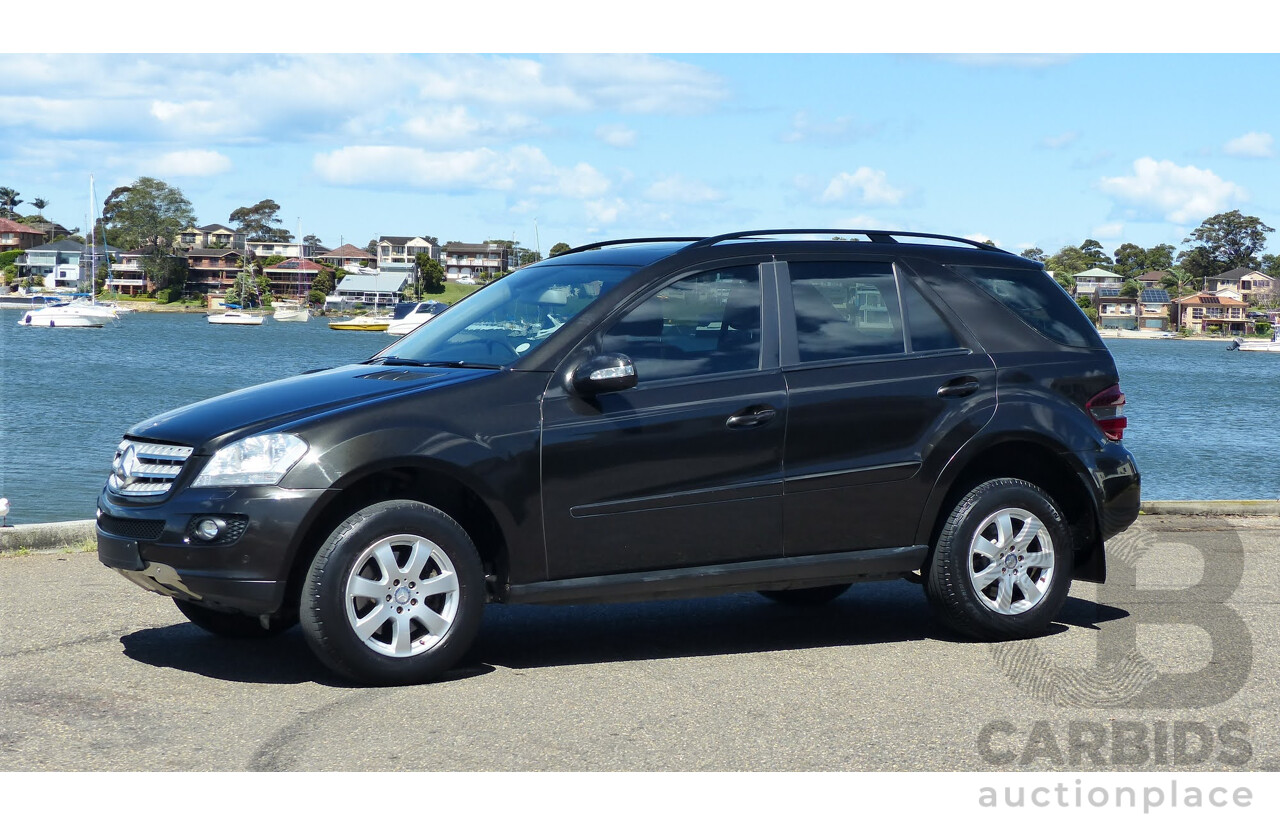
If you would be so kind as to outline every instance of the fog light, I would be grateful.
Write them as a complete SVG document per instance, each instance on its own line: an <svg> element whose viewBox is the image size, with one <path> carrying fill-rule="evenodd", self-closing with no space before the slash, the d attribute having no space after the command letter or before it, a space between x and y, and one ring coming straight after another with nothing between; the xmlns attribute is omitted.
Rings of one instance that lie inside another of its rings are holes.
<svg viewBox="0 0 1280 825"><path fill-rule="evenodd" d="M209 517L202 519L196 523L193 531L196 537L204 541L215 541L221 534L226 525L222 519Z"/></svg>

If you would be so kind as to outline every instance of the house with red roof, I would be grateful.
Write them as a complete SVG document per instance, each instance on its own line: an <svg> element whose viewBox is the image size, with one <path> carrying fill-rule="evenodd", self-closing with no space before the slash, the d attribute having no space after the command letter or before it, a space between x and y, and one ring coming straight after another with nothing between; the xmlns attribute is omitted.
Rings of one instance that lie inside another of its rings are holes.
<svg viewBox="0 0 1280 825"><path fill-rule="evenodd" d="M1179 318L1181 328L1196 334L1211 334L1244 335L1253 332L1254 322L1246 314L1249 305L1244 301L1222 294L1201 292L1194 295L1174 300Z"/></svg>
<svg viewBox="0 0 1280 825"><path fill-rule="evenodd" d="M17 249L28 249L40 244L44 233L39 229L4 218L0 218L0 252L5 252Z"/></svg>

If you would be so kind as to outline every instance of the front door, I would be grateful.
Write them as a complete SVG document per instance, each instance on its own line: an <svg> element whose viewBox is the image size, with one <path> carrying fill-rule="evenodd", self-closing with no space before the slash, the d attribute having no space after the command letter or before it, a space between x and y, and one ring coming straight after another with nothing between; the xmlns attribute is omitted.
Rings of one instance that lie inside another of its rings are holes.
<svg viewBox="0 0 1280 825"><path fill-rule="evenodd" d="M679 278L640 298L583 348L625 354L636 364L637 387L584 399L565 389L566 381L554 381L544 400L542 439L543 500L549 575L554 579L676 568L775 557L782 555L782 450L786 419L786 387L778 365L775 323L761 323L769 312L776 320L771 264L751 264L701 270Z"/></svg>

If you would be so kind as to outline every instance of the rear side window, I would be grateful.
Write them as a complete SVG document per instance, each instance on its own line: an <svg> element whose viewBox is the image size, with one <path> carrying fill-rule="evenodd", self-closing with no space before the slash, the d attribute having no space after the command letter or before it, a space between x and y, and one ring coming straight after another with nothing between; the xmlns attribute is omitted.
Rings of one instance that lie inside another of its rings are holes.
<svg viewBox="0 0 1280 825"><path fill-rule="evenodd" d="M1102 345L1094 326L1080 308L1066 293L1061 286L1043 271L952 265L950 269L966 278L1002 303L1024 322L1049 339L1068 346L1085 347L1097 347Z"/></svg>
<svg viewBox="0 0 1280 825"><path fill-rule="evenodd" d="M901 354L905 351L895 277L891 265L885 263L826 261L793 262L788 263L794 309L799 359L803 363L864 356Z"/></svg>

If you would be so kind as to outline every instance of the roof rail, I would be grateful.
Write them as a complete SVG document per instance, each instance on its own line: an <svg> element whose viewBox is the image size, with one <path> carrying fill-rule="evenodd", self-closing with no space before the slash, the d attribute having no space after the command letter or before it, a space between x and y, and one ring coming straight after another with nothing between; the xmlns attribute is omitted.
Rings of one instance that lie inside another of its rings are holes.
<svg viewBox="0 0 1280 825"><path fill-rule="evenodd" d="M927 233L887 230L841 229L774 229L737 232L704 238L692 244L691 248L708 247L724 241L778 235L830 235L835 236L864 235L873 243L898 243L898 238L922 238L948 241L975 247L979 249L1003 252L1012 254L993 245L955 236Z"/></svg>
<svg viewBox="0 0 1280 825"><path fill-rule="evenodd" d="M598 242L573 248L565 252L559 253L561 255L569 254L597 249L609 246L637 243L670 242L695 242L703 239L700 237L648 237L644 238L636 238L612 240Z"/></svg>

